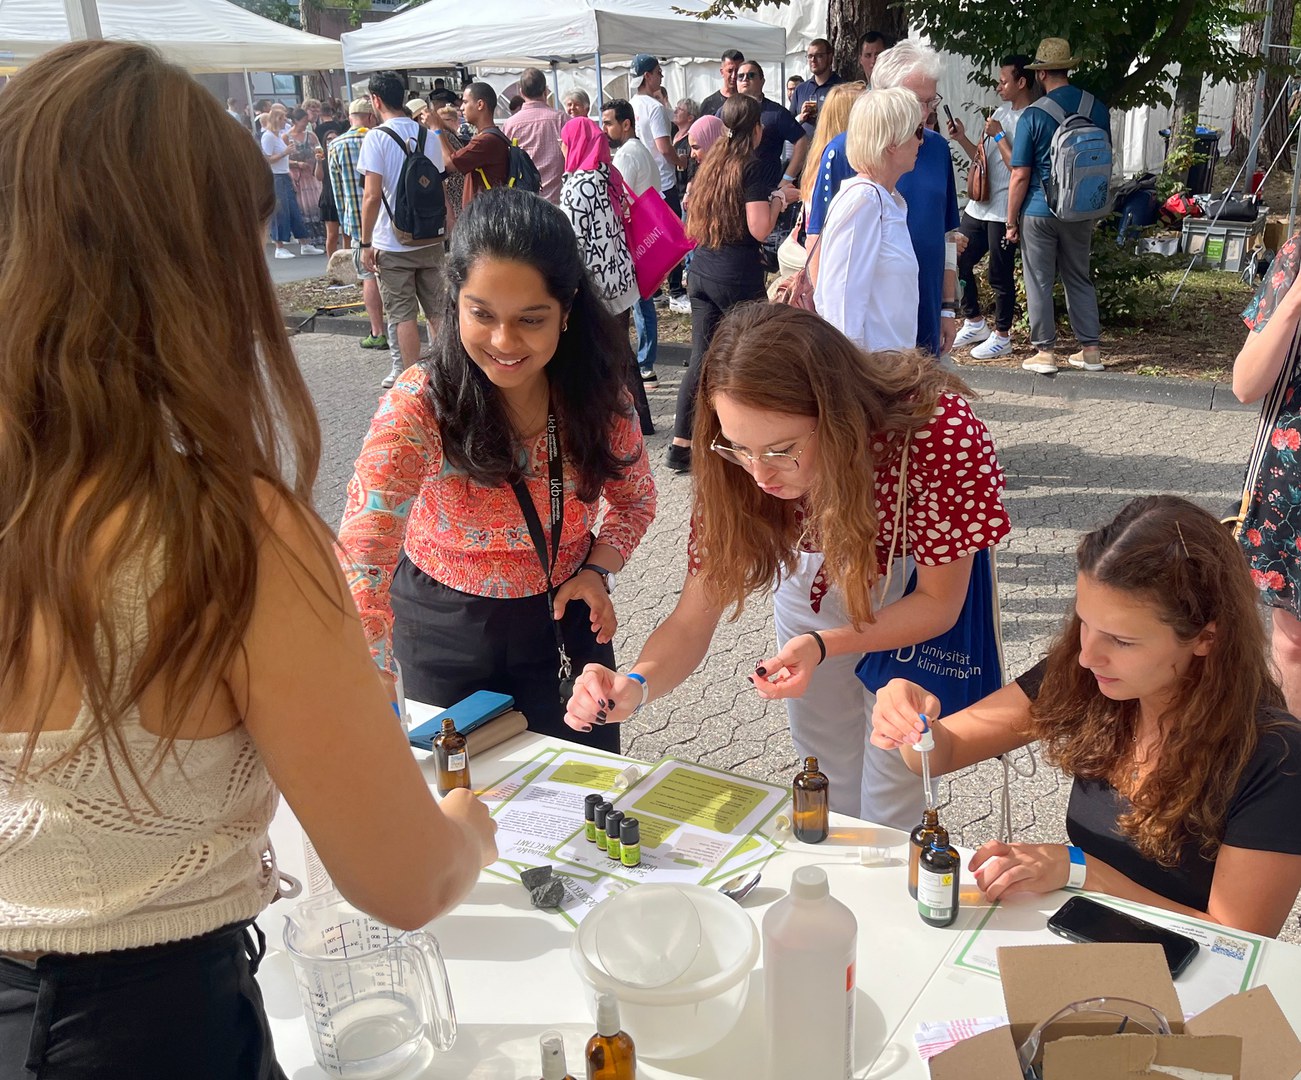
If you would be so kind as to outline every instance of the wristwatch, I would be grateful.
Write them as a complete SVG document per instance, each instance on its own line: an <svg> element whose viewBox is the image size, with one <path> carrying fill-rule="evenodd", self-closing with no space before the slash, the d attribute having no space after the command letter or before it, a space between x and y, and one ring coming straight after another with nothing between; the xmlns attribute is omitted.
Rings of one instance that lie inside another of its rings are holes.
<svg viewBox="0 0 1301 1080"><path fill-rule="evenodd" d="M372 243L358 240L358 247L363 250L373 247Z"/></svg>
<svg viewBox="0 0 1301 1080"><path fill-rule="evenodd" d="M593 563L585 563L580 566L580 571L589 570L594 572L601 576L608 594L612 594L615 589L617 577L614 572Z"/></svg>

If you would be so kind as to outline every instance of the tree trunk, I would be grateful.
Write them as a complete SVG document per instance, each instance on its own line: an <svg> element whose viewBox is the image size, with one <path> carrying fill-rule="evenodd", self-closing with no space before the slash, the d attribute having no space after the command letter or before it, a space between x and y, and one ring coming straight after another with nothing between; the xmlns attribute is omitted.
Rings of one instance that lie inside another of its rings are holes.
<svg viewBox="0 0 1301 1080"><path fill-rule="evenodd" d="M827 36L832 44L834 69L846 78L858 79L862 77L855 49L859 36L869 30L877 30L897 40L907 36L907 5L901 0L829 0Z"/></svg>
<svg viewBox="0 0 1301 1080"><path fill-rule="evenodd" d="M320 0L299 0L300 27L303 31L321 36ZM313 72L303 75L303 93L304 99L314 98L318 100L328 95L329 88L319 73Z"/></svg>
<svg viewBox="0 0 1301 1080"><path fill-rule="evenodd" d="M1284 168L1291 168L1290 150L1287 146L1289 128L1287 102L1283 102L1264 126L1258 156L1259 168L1266 169L1281 147L1284 152L1279 164ZM1256 79L1252 77L1239 85L1235 99L1233 159L1239 163L1246 158L1251 137ZM1270 42L1287 44L1291 39L1295 0L1274 0ZM1253 55L1260 55L1264 22L1255 20L1243 26L1240 38L1240 49ZM1269 116L1270 109L1284 88L1286 80L1284 75L1271 69L1266 81L1263 118ZM1243 0L1243 10L1263 14L1266 9L1268 0ZM1287 54L1282 50L1271 49L1269 55L1270 63L1286 62Z"/></svg>
<svg viewBox="0 0 1301 1080"><path fill-rule="evenodd" d="M1171 146L1176 135L1193 135L1198 124L1201 92L1204 79L1201 71L1197 69L1182 70L1176 83L1173 112L1170 127L1172 135Z"/></svg>

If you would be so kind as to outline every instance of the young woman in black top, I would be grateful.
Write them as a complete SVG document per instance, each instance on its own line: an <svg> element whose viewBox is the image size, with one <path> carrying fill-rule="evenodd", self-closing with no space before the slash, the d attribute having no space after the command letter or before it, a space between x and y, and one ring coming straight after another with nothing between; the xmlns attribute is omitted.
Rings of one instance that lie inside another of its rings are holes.
<svg viewBox="0 0 1301 1080"><path fill-rule="evenodd" d="M1083 861L1083 887L1270 936L1278 934L1301 888L1301 834L1294 825L1301 798L1301 726L1287 713L1272 671L1249 570L1230 534L1209 513L1176 496L1155 496L1133 500L1113 522L1087 535L1079 546L1075 609L1044 660L1012 684L934 726L933 773L950 772L1038 740L1046 760L1074 778L1066 822L1071 845L988 842L970 863L977 883L989 898L1051 891L1071 884L1071 863ZM935 720L942 704L914 684L897 679L879 692L873 718L872 744L900 749L908 766L919 773L920 713Z"/></svg>
<svg viewBox="0 0 1301 1080"><path fill-rule="evenodd" d="M733 94L720 110L725 133L710 149L694 180L685 231L698 243L693 255L688 283L692 320L692 354L679 389L673 439L666 458L670 468L683 473L690 470L692 428L701 361L722 315L735 304L765 298L764 273L759 244L770 234L781 212L799 197L796 189L787 183L773 191L754 153L762 136L760 103L744 94Z"/></svg>

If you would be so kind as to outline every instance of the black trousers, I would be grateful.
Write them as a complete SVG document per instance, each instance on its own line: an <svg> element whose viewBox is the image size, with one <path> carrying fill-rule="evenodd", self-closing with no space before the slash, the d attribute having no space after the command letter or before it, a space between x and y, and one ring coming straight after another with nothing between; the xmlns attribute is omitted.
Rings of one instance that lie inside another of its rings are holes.
<svg viewBox="0 0 1301 1080"><path fill-rule="evenodd" d="M414 699L446 707L481 689L511 695L533 731L612 752L619 752L619 725L596 726L587 734L565 726L558 676L559 660L547 594L518 598L490 598L467 594L443 585L419 569L403 554L394 572L390 598L394 616L393 649L403 673L404 691ZM559 625L576 677L589 662L615 667L613 644L598 645L590 626L590 609L583 601L570 600Z"/></svg>
<svg viewBox="0 0 1301 1080"><path fill-rule="evenodd" d="M693 270L688 289L692 311L692 349L688 369L680 382L673 436L690 440L701 365L718 323L726 311L737 304L766 298L763 268L756 260L753 273L747 280L735 285L719 284Z"/></svg>
<svg viewBox="0 0 1301 1080"><path fill-rule="evenodd" d="M255 925L235 924L196 938L158 946L97 954L44 956L33 967L0 958L0 1080L244 1080L286 1080L276 1061L261 994L253 975L265 950L265 939Z"/></svg>
<svg viewBox="0 0 1301 1080"><path fill-rule="evenodd" d="M680 297L686 294L683 283L685 260L675 266L668 276L668 287L670 297ZM669 207L677 217L682 218L682 206L681 195L676 185L671 188L660 192Z"/></svg>
<svg viewBox="0 0 1301 1080"><path fill-rule="evenodd" d="M982 317L982 308L979 296L975 268L988 252L989 257L988 276L990 285L995 297L995 326L1000 334L1007 335L1013 326L1015 299L1015 246L1002 244L1007 229L1004 222L977 219L963 211L959 231L968 238L967 248L958 258L958 277L962 284L961 311L966 318L976 320Z"/></svg>

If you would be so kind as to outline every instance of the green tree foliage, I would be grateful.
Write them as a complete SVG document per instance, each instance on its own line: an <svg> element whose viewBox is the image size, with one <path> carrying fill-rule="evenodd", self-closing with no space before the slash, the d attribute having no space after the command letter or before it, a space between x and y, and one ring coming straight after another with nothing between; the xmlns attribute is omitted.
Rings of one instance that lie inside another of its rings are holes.
<svg viewBox="0 0 1301 1080"><path fill-rule="evenodd" d="M1237 44L1239 28L1258 17L1245 12L1238 0L1098 0L1081 4L1078 0L929 0L895 5L906 10L911 31L926 35L937 48L968 58L979 70L991 70L1001 57L1013 52L1033 53L1042 37L1068 38L1076 54L1088 61L1072 79L1091 89L1115 109L1173 102L1174 81L1168 73L1173 65L1202 72L1209 81L1240 81L1258 70L1259 58L1241 51ZM835 25L827 28L832 40L867 29L879 15L880 0L838 0ZM718 16L789 0L715 0L702 15Z"/></svg>

